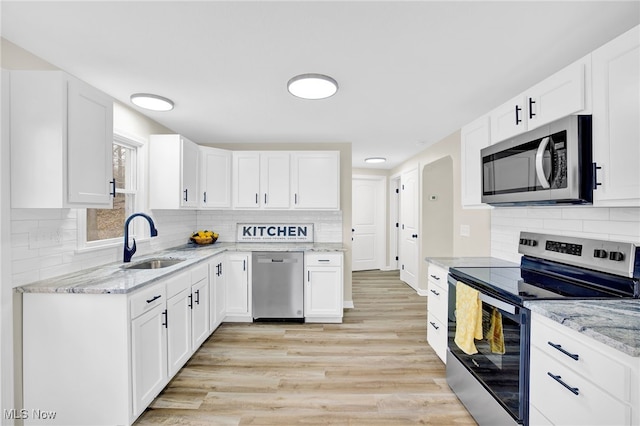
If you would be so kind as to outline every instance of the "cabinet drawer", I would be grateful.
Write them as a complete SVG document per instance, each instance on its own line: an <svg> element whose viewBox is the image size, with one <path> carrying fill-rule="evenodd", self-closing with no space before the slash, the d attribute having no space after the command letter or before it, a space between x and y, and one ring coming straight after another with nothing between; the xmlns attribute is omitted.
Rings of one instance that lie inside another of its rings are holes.
<svg viewBox="0 0 640 426"><path fill-rule="evenodd" d="M342 265L342 253L328 253L324 254L307 254L305 257L305 262L306 266L338 266Z"/></svg>
<svg viewBox="0 0 640 426"><path fill-rule="evenodd" d="M204 279L208 279L208 267L207 263L202 265L195 266L192 268L191 275L191 284L195 284L199 282Z"/></svg>
<svg viewBox="0 0 640 426"><path fill-rule="evenodd" d="M445 269L431 263L429 263L428 270L428 280L433 281L441 287L446 289L447 283L447 279L448 273L447 269Z"/></svg>
<svg viewBox="0 0 640 426"><path fill-rule="evenodd" d="M558 425L631 425L631 409L628 405L613 397L596 385L560 362L547 355L537 347L533 347L531 351L530 396L531 404L541 412L552 423ZM577 395L572 392L569 388L574 389Z"/></svg>
<svg viewBox="0 0 640 426"><path fill-rule="evenodd" d="M428 284L427 307L427 312L433 315L442 322L446 322L448 311L448 302L447 291L446 291L431 280L429 280Z"/></svg>
<svg viewBox="0 0 640 426"><path fill-rule="evenodd" d="M190 289L191 285L191 271L186 271L173 276L166 281L167 293L167 298L169 299L186 289Z"/></svg>
<svg viewBox="0 0 640 426"><path fill-rule="evenodd" d="M531 345L536 346L539 350L560 363L597 384L606 391L626 402L630 400L630 372L628 367L615 360L613 357L598 350L597 342L566 327L555 323L547 324L548 318L538 318L532 322L531 333ZM569 355L577 356L577 361Z"/></svg>
<svg viewBox="0 0 640 426"><path fill-rule="evenodd" d="M437 319L433 314L428 314L427 323L427 340L429 344L434 350L440 359L444 362L446 362L447 334L447 330L444 324Z"/></svg>
<svg viewBox="0 0 640 426"><path fill-rule="evenodd" d="M166 300L166 289L164 283L160 284L157 284L145 289L139 291L130 296L130 304L131 320L150 310L157 306L165 304Z"/></svg>

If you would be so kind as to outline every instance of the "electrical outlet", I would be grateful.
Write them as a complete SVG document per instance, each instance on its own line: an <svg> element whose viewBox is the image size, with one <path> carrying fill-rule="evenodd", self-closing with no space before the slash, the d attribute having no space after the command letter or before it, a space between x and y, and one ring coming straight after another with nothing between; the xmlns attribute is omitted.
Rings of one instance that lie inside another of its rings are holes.
<svg viewBox="0 0 640 426"><path fill-rule="evenodd" d="M460 235L464 237L469 237L470 235L470 226L468 225L460 225Z"/></svg>

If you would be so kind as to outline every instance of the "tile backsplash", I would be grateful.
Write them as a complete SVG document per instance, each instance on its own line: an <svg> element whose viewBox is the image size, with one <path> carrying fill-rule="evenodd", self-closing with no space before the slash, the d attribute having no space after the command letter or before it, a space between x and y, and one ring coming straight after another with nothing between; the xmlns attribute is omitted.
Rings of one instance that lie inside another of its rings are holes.
<svg viewBox="0 0 640 426"><path fill-rule="evenodd" d="M11 224L12 268L13 287L97 266L122 260L123 242L100 248L83 249L78 247L78 214L84 214L84 210L72 209L13 209ZM253 222L260 223L280 222L285 223L314 223L315 241L327 243L333 242L342 243L342 212L264 211L195 211L153 210L152 215L159 235L155 238L137 238L137 256L185 244L191 232L200 229L209 229L220 233L220 242L231 242L235 241L237 223Z"/></svg>
<svg viewBox="0 0 640 426"><path fill-rule="evenodd" d="M491 256L517 262L521 261L518 251L519 232L526 231L616 241L632 242L640 244L640 208L606 208L583 206L569 206L565 207L498 207L491 210Z"/></svg>

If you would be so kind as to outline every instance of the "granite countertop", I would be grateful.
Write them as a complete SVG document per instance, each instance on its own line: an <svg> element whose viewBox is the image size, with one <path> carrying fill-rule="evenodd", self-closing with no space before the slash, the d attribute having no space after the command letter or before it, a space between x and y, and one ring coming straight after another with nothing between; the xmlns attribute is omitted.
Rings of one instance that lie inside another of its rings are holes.
<svg viewBox="0 0 640 426"><path fill-rule="evenodd" d="M519 267L519 264L507 261L502 259L490 257L428 257L424 260L446 269L458 267Z"/></svg>
<svg viewBox="0 0 640 426"><path fill-rule="evenodd" d="M640 357L640 299L592 300L557 300L525 301L525 307L548 318L633 357Z"/></svg>
<svg viewBox="0 0 640 426"><path fill-rule="evenodd" d="M124 294L129 293L187 268L225 251L302 251L327 252L344 251L343 245L339 243L306 243L302 244L286 243L216 243L209 246L197 246L193 244L188 244L147 255L135 256L130 263L116 262L44 280L18 287L14 290L21 293L73 293L96 294ZM167 258L182 259L183 261L175 265L159 269L128 269L129 266L154 258Z"/></svg>

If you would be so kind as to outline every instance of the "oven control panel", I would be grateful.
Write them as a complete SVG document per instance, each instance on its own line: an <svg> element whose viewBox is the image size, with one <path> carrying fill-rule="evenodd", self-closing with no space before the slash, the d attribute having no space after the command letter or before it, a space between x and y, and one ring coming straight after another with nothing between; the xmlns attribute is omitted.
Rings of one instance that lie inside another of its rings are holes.
<svg viewBox="0 0 640 426"><path fill-rule="evenodd" d="M524 231L520 233L519 246L519 253L530 256L559 262L617 275L629 277L640 277L640 248L632 243L598 240L574 237L533 233Z"/></svg>

